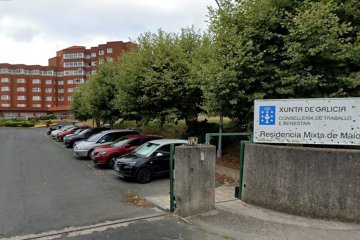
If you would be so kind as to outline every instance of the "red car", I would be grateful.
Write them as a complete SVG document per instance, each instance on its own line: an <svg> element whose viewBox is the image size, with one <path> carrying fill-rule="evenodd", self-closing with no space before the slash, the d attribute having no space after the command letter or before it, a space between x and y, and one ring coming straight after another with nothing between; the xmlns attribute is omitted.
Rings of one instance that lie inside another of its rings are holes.
<svg viewBox="0 0 360 240"><path fill-rule="evenodd" d="M70 130L60 132L57 134L56 139L61 142L63 141L64 136L66 136L66 135L75 133L78 129L87 129L92 127L89 126L73 126L75 127L68 129Z"/></svg>
<svg viewBox="0 0 360 240"><path fill-rule="evenodd" d="M162 139L162 136L134 135L129 135L120 138L111 144L107 145L100 146L94 149L92 153L91 158L95 165L100 164L98 165L107 164L111 168L113 168L116 160L118 157L131 152L146 142L158 139Z"/></svg>

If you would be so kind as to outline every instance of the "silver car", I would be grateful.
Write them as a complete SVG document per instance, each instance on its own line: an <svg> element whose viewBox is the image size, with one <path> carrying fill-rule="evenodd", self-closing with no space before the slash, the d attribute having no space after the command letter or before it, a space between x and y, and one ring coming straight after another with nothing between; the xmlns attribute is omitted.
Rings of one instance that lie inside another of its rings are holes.
<svg viewBox="0 0 360 240"><path fill-rule="evenodd" d="M108 144L110 144L119 138L128 135L138 135L142 134L137 130L129 129L125 129L121 130L106 130L94 135L87 139L83 141L77 142L74 146L74 155L78 158L86 158L84 157L90 158L92 152L96 147Z"/></svg>

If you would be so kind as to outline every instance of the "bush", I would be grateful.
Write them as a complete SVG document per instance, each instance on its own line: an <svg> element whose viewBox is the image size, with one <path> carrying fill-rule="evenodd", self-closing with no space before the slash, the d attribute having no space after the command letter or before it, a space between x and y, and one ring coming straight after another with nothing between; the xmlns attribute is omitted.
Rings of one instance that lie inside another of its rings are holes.
<svg viewBox="0 0 360 240"><path fill-rule="evenodd" d="M11 121L16 122L23 122L24 120L24 118L20 117L16 117L18 118L11 118Z"/></svg>
<svg viewBox="0 0 360 240"><path fill-rule="evenodd" d="M184 139L188 139L188 137L197 137L198 139L198 144L202 144L205 143L205 137L206 133L218 133L219 131L219 124L215 123L209 123L206 118L205 120L201 121L195 123L191 126L182 134L181 138ZM213 137L210 142L212 144L216 146L217 146L218 142L218 137ZM223 138L222 138L224 143L224 140L227 141ZM224 130L223 128L223 132L225 132Z"/></svg>
<svg viewBox="0 0 360 240"><path fill-rule="evenodd" d="M52 120L56 119L56 116L54 115L43 115L39 117L39 120Z"/></svg>
<svg viewBox="0 0 360 240"><path fill-rule="evenodd" d="M8 121L10 122L5 122L4 125L6 127L33 127L36 125L33 123L24 121L20 122Z"/></svg>

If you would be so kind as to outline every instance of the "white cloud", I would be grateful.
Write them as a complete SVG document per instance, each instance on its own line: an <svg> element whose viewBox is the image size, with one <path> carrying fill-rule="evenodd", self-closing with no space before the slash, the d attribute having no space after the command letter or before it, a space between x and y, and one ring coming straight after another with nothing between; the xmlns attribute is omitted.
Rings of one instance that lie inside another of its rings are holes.
<svg viewBox="0 0 360 240"><path fill-rule="evenodd" d="M181 28L194 25L196 29L206 30L206 24L207 6L216 6L215 0L131 0L55 0L13 0L11 1L0 1L0 63L21 64L34 64L47 65L48 59L54 57L57 49L63 49L75 45L90 47L110 41L124 41L135 40L142 32L156 32L160 28L167 32L179 32Z"/></svg>

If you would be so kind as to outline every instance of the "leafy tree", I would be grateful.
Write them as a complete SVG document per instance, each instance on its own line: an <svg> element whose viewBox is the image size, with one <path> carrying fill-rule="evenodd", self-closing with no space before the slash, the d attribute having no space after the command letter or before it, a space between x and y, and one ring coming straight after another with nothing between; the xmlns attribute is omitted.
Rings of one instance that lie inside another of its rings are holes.
<svg viewBox="0 0 360 240"><path fill-rule="evenodd" d="M149 33L145 33L138 38L138 47L123 55L118 61L119 76L114 80L117 84L118 93L117 98L117 106L123 113L125 118L132 119L146 123L154 119L158 119L162 124L166 121L185 119L188 125L197 120L197 116L201 111L200 105L203 100L202 93L194 66L197 64L196 57L200 49L204 42L203 36L192 28L182 29L181 34L167 33L160 29L157 34Z"/></svg>
<svg viewBox="0 0 360 240"><path fill-rule="evenodd" d="M105 122L109 122L112 128L115 121L121 117L121 111L115 107L115 96L117 92L115 85L114 79L117 75L117 71L116 64L112 62L107 62L98 65L98 72L90 76L86 84L86 91L83 92L84 100L87 105L88 112L90 112L93 117L98 120L102 120ZM99 125L98 122L97 120L97 125Z"/></svg>
<svg viewBox="0 0 360 240"><path fill-rule="evenodd" d="M77 120L84 121L86 121L92 118L92 116L88 106L86 105L86 101L84 97L84 93L86 92L87 85L85 84L79 86L77 91L75 91L73 95L73 99L71 102L70 109L69 107L70 112L72 112Z"/></svg>
<svg viewBox="0 0 360 240"><path fill-rule="evenodd" d="M360 56L359 48L360 4L353 0L316 1L304 0L258 0L240 1L222 0L220 9L210 9L210 28L215 37L215 41L212 60L208 64L205 71L208 84L203 90L207 102L206 107L209 111L213 111L244 123L251 122L253 115L253 101L257 99L302 98L325 97L354 97L360 95Z"/></svg>

